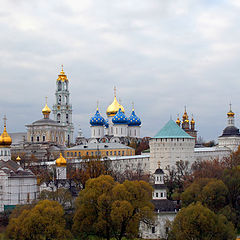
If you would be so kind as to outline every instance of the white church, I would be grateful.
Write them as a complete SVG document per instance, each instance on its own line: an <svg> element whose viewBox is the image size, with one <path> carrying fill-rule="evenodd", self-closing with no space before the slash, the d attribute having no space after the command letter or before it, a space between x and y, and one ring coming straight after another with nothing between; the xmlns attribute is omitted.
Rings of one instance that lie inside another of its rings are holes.
<svg viewBox="0 0 240 240"><path fill-rule="evenodd" d="M29 169L25 169L20 165L21 159L19 156L16 159L16 161L11 160L11 146L12 140L6 130L6 119L5 117L4 128L3 132L0 137L0 212L12 209L17 205L25 204L29 204L38 198L38 193L37 178Z"/></svg>
<svg viewBox="0 0 240 240"><path fill-rule="evenodd" d="M111 142L126 143L132 139L139 139L140 137L141 121L139 117L135 113L134 107L133 106L131 114L128 118L125 114L125 110L123 106L117 101L116 94L116 88L114 88L114 99L112 103L108 107L106 113L108 119L104 119L100 113L98 107L94 116L90 118L91 138L89 139L89 143L107 142Z"/></svg>

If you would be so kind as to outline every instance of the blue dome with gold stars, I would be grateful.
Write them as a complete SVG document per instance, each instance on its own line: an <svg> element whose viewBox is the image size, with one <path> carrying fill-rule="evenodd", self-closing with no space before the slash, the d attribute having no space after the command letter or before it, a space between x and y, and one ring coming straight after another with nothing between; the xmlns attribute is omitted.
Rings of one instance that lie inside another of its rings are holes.
<svg viewBox="0 0 240 240"><path fill-rule="evenodd" d="M140 126L141 125L141 121L139 117L137 116L136 115L134 109L133 109L131 114L128 120L128 126Z"/></svg>
<svg viewBox="0 0 240 240"><path fill-rule="evenodd" d="M98 108L97 109L95 114L92 118L91 116L90 122L91 126L103 126L105 124L105 120L100 114Z"/></svg>
<svg viewBox="0 0 240 240"><path fill-rule="evenodd" d="M119 109L115 116L113 117L112 122L115 124L128 124L128 119L122 111L120 107Z"/></svg>

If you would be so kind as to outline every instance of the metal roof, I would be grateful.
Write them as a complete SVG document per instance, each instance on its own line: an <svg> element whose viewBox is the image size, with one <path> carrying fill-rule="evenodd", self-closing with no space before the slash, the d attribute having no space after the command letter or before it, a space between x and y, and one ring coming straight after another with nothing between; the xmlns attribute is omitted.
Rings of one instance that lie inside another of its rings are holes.
<svg viewBox="0 0 240 240"><path fill-rule="evenodd" d="M114 149L129 149L133 150L134 149L130 147L123 144L117 143L86 143L88 144L78 145L71 148L66 149L66 151L77 150L93 150Z"/></svg>
<svg viewBox="0 0 240 240"><path fill-rule="evenodd" d="M166 124L153 138L185 138L194 139L193 137L188 134L182 129L172 120L170 119Z"/></svg>

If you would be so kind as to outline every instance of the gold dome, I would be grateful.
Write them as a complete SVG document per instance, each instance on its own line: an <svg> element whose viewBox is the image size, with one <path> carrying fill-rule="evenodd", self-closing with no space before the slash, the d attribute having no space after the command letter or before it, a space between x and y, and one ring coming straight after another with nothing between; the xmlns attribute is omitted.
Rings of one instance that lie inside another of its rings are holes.
<svg viewBox="0 0 240 240"><path fill-rule="evenodd" d="M123 106L117 101L116 94L116 87L114 87L114 99L112 103L112 104L109 105L107 109L106 114L109 116L113 116L117 113L120 108L122 109L120 110L124 113L125 111Z"/></svg>
<svg viewBox="0 0 240 240"><path fill-rule="evenodd" d="M16 159L16 161L21 161L21 159L19 155L18 156Z"/></svg>
<svg viewBox="0 0 240 240"><path fill-rule="evenodd" d="M185 105L185 110L183 116L183 121L187 120L188 118L186 106Z"/></svg>
<svg viewBox="0 0 240 240"><path fill-rule="evenodd" d="M56 164L59 168L60 167L66 166L67 162L65 158L62 156L62 153L60 153L60 157L57 159L56 160Z"/></svg>
<svg viewBox="0 0 240 240"><path fill-rule="evenodd" d="M4 130L0 137L0 146L10 146L12 144L12 140L8 133L7 134L6 127L6 117L4 117Z"/></svg>
<svg viewBox="0 0 240 240"><path fill-rule="evenodd" d="M58 81L63 81L61 82L68 81L67 77L64 71L63 70L63 64L62 66L62 70L58 76L57 82Z"/></svg>
<svg viewBox="0 0 240 240"><path fill-rule="evenodd" d="M50 114L51 113L51 109L47 106L47 103L43 109L42 108L42 113L45 114Z"/></svg>
<svg viewBox="0 0 240 240"><path fill-rule="evenodd" d="M179 126L181 122L179 118L179 116L176 121L176 122Z"/></svg>
<svg viewBox="0 0 240 240"><path fill-rule="evenodd" d="M231 109L227 114L228 117L234 117L235 113L234 112L233 113Z"/></svg>
<svg viewBox="0 0 240 240"><path fill-rule="evenodd" d="M125 112L124 107L120 104L118 102L116 98L116 97L115 95L114 100L108 107L106 113L108 116L114 116L118 111L120 107L123 113Z"/></svg>

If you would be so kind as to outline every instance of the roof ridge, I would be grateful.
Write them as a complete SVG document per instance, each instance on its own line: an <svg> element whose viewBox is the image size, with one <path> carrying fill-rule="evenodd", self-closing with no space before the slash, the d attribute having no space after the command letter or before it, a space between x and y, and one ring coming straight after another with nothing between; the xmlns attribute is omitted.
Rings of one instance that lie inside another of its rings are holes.
<svg viewBox="0 0 240 240"><path fill-rule="evenodd" d="M193 139L194 137L191 136L187 133L181 128L171 119L164 125L164 127L152 138L189 138Z"/></svg>

